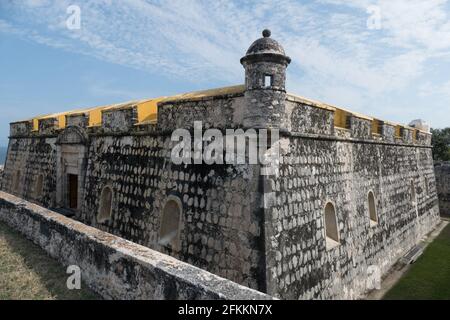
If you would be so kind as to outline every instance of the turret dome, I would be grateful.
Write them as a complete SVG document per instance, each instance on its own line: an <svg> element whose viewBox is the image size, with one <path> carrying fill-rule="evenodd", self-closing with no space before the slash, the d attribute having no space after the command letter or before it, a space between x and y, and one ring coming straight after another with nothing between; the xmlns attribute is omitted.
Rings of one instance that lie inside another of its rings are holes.
<svg viewBox="0 0 450 320"><path fill-rule="evenodd" d="M241 59L241 63L247 60L251 60L256 59L263 57L277 57L289 64L291 60L290 58L286 56L284 49L277 41L271 38L271 30L265 29L262 33L263 37L259 39L252 43L252 44L247 51L245 56Z"/></svg>

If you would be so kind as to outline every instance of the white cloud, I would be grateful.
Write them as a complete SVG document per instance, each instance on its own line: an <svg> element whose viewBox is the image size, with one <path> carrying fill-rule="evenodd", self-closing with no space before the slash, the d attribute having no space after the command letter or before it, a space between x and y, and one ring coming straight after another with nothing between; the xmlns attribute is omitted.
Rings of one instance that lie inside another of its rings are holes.
<svg viewBox="0 0 450 320"><path fill-rule="evenodd" d="M176 0L164 1L125 0L118 2L109 0L80 2L82 18L81 29L73 31L65 28L66 8L75 1L27 0L1 4L7 12L14 12L11 16L0 16L0 32L13 33L43 44L95 57L102 60L172 77L204 84L215 82L239 83L243 81L243 70L238 61L263 28L271 27L273 36L282 43L293 61L289 69L289 89L294 92L325 100L330 103L342 102L355 109L384 113L379 108L389 108L392 113L402 114L393 103L380 107L381 97L404 91L410 95L419 93L411 91L427 73L429 60L437 58L448 67L448 57L450 53L450 6L448 0L328 0L301 2L294 0L272 1L268 0L236 1ZM382 30L368 30L366 24L368 17L367 8L371 5L379 6L382 19ZM420 92L439 92L434 81L430 79Z"/></svg>
<svg viewBox="0 0 450 320"><path fill-rule="evenodd" d="M422 85L421 85L419 93L421 97L439 96L447 98L445 99L450 99L450 79L449 81L442 83L439 84L427 82Z"/></svg>

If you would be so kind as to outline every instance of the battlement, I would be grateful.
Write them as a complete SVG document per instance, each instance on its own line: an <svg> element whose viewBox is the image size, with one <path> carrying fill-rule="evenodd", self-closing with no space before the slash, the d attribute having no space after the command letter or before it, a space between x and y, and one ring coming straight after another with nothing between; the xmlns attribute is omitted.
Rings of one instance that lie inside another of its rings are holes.
<svg viewBox="0 0 450 320"><path fill-rule="evenodd" d="M10 137L49 135L55 135L66 127L75 126L88 129L92 132L113 133L131 133L141 131L149 126L164 131L172 131L178 128L192 128L194 121L201 121L205 123L205 127L212 127L223 129L241 127L243 123L243 116L239 109L243 109L245 88L243 85L196 92L167 97L128 102L32 118L28 120L11 123ZM431 133L418 128L399 124L368 116L339 107L287 93L286 100L286 114L288 133L295 134L314 134L331 138L368 140L378 142L402 144L431 145Z"/></svg>
<svg viewBox="0 0 450 320"><path fill-rule="evenodd" d="M239 128L252 129L279 129L283 135L315 135L319 138L361 140L399 144L424 145L429 146L431 142L431 135L419 119L411 123L414 127L398 124L364 115L339 107L287 93L285 89L286 77L286 69L291 61L280 44L272 38L270 30L264 30L263 37L255 41L250 47L241 62L245 70L245 84L202 91L193 92L172 96L133 101L41 116L11 124L11 137L57 135L59 131L75 126L87 129L88 133L133 135L138 132L169 133L177 129L192 129L195 121L201 121L205 129L214 128L222 130Z"/></svg>
<svg viewBox="0 0 450 320"><path fill-rule="evenodd" d="M104 132L124 132L132 130L134 126L154 125L158 123L158 105L176 104L191 101L196 101L207 100L214 97L221 96L230 96L243 94L245 88L241 85L237 86L227 87L181 94L174 96L140 100L71 111L34 117L26 120L14 122L10 123L10 136L13 137L42 135L50 135L55 134L69 126L78 126L84 128L100 129Z"/></svg>
<svg viewBox="0 0 450 320"><path fill-rule="evenodd" d="M426 145L431 145L431 133L425 131L421 129L387 121L368 116L342 108L294 95L288 95L287 100L290 105L288 109L289 117L292 119L290 128L292 133L297 133L316 134L324 136L335 136L340 138L382 141L389 143Z"/></svg>

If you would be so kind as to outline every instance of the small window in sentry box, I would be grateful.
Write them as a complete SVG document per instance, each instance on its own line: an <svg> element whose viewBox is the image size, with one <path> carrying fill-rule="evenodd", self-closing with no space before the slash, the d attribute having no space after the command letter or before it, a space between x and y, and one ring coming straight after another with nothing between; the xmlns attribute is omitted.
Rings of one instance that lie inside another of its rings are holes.
<svg viewBox="0 0 450 320"><path fill-rule="evenodd" d="M267 89L267 87L271 87L273 84L273 76L271 75L265 75L264 78L264 85Z"/></svg>

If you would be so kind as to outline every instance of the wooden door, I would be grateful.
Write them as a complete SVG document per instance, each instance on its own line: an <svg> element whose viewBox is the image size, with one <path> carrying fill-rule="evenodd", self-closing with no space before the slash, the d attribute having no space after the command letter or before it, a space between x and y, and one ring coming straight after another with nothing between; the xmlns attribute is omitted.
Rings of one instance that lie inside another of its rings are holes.
<svg viewBox="0 0 450 320"><path fill-rule="evenodd" d="M69 174L68 177L68 184L69 184L68 188L69 204L69 208L73 209L77 209L78 207L78 177L77 175Z"/></svg>

